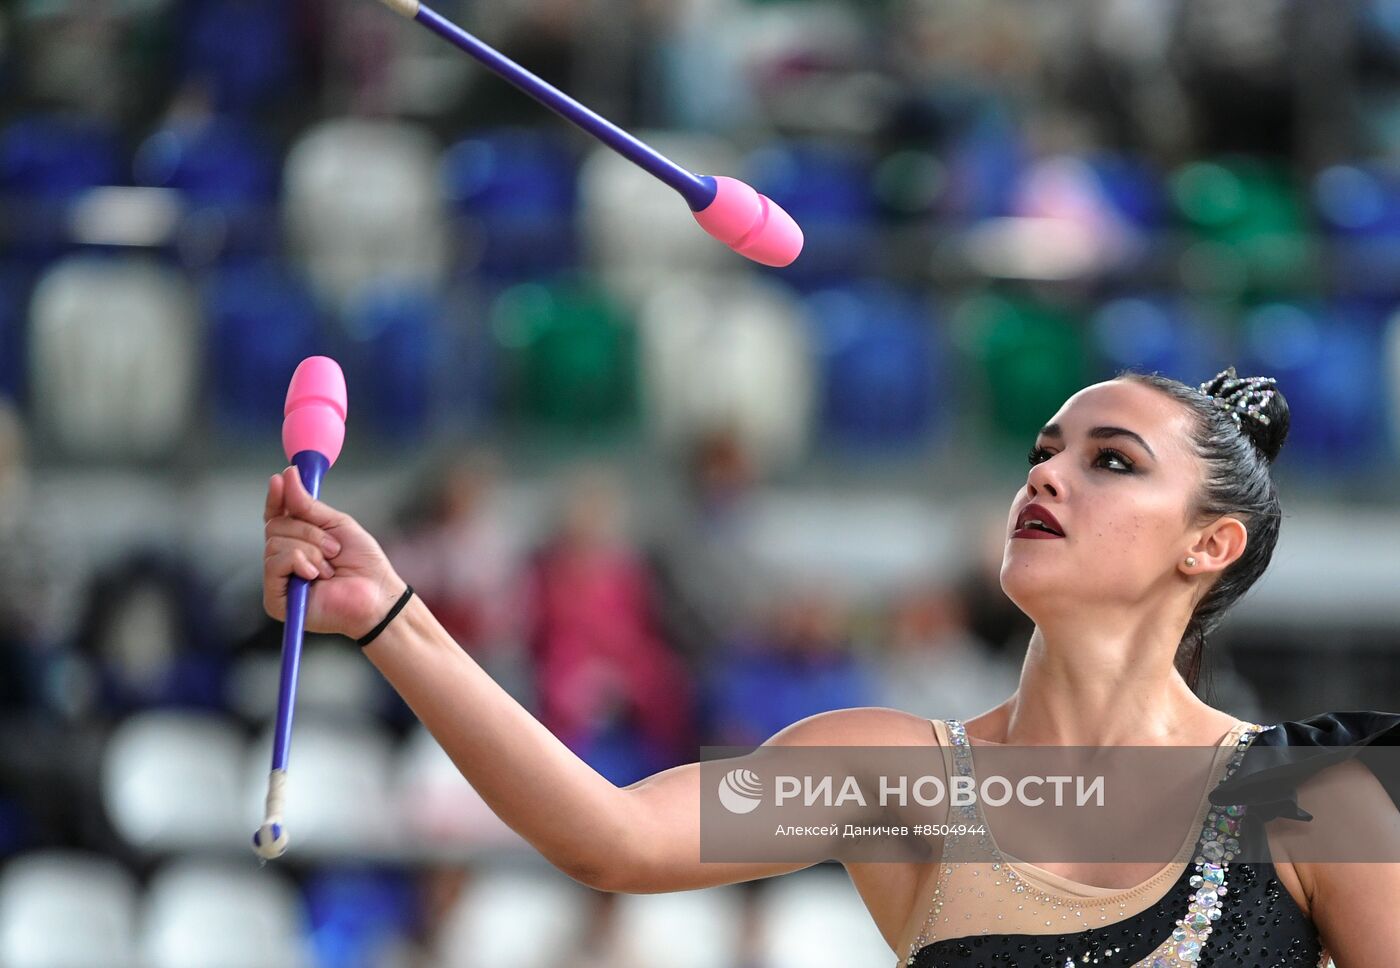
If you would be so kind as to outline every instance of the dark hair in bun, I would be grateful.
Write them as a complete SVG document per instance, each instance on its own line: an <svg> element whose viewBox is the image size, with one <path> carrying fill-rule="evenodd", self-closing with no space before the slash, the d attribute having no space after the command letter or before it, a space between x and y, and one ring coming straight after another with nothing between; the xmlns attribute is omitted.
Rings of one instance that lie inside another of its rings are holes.
<svg viewBox="0 0 1400 968"><path fill-rule="evenodd" d="M1261 377L1239 378L1232 366L1200 386L1200 392L1212 398L1223 412L1237 415L1238 419L1231 418L1246 436L1260 451L1270 464L1276 459L1287 437L1290 423L1289 406L1272 378Z"/></svg>
<svg viewBox="0 0 1400 968"><path fill-rule="evenodd" d="M1156 388L1184 405L1195 417L1191 443L1204 468L1203 481L1192 508L1193 520L1204 522L1226 515L1240 518L1248 530L1248 540L1241 556L1223 571L1199 603L1186 628L1176 653L1176 667L1191 688L1197 690L1206 636L1218 627L1226 612L1265 573L1277 542L1282 511L1271 467L1283 447L1289 428L1289 409L1285 398L1271 377L1239 378L1232 366L1198 388L1161 375L1122 371L1115 378Z"/></svg>

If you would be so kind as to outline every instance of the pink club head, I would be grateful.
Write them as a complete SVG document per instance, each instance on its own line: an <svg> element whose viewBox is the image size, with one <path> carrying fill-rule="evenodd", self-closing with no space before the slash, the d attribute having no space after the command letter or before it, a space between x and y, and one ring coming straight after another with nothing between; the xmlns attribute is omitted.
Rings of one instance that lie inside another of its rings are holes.
<svg viewBox="0 0 1400 968"><path fill-rule="evenodd" d="M793 218L769 198L760 194L744 182L725 176L714 176L717 187L715 198L705 209L692 214L705 231L747 258L768 266L783 267L792 263L800 253L804 242L803 232Z"/></svg>
<svg viewBox="0 0 1400 968"><path fill-rule="evenodd" d="M285 402L282 440L288 461L302 451L315 451L326 457L331 466L336 462L344 441L347 406L346 383L341 368L334 360L323 356L313 356L301 361L292 377Z"/></svg>

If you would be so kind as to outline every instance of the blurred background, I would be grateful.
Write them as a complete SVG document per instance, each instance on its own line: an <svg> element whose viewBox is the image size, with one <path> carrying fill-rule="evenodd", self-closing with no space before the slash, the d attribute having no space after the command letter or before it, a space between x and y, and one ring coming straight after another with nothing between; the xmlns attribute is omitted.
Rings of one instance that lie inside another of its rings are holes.
<svg viewBox="0 0 1400 968"><path fill-rule="evenodd" d="M1200 383L1225 366L1277 377L1293 408L1293 430L1276 468L1287 516L1273 567L1209 646L1205 697L1233 714L1265 723L1342 708L1396 709L1400 690L1400 460L1400 1L1194 0L574 0L442 1L436 8L698 172L741 176L784 206L806 229L807 250L788 270L759 269L705 237L677 198L426 32L366 0L10 0L0 11L0 964L7 966L687 966L717 968L888 964L891 956L838 867L711 891L634 898L588 892L547 866L494 817L349 642L312 635L304 653L289 794L290 853L260 870L248 847L266 781L281 634L260 608L261 506L267 476L285 465L278 438L287 381L300 359L321 352L342 362L350 387L349 440L322 496L367 524L465 650L598 771L621 785L697 757L700 745L755 744L794 720L831 708L885 704L926 716L968 718L1011 694L1031 627L997 586L1005 523L1035 431L1073 391L1130 366Z"/></svg>

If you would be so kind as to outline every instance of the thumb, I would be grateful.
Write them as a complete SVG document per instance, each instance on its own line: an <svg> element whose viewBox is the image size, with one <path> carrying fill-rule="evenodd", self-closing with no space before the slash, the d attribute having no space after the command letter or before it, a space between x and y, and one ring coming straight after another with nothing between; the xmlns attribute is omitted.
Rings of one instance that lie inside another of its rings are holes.
<svg viewBox="0 0 1400 968"><path fill-rule="evenodd" d="M299 470L294 466L290 466L283 470L284 484L284 505L290 514L323 529L333 528L342 523L343 515L317 499L312 497L303 484Z"/></svg>

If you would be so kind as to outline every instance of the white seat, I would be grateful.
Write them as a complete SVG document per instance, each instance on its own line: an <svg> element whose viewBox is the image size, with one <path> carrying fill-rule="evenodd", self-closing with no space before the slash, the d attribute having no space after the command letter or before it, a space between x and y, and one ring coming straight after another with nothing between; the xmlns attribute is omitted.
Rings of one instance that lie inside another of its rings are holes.
<svg viewBox="0 0 1400 968"><path fill-rule="evenodd" d="M150 884L142 916L141 954L145 968L309 968L312 962L305 934L306 918L303 903L295 889L274 865L259 869L250 851L247 861L221 863L181 860L159 871Z"/></svg>
<svg viewBox="0 0 1400 968"><path fill-rule="evenodd" d="M657 290L646 300L639 318L647 415L650 431L664 444L683 448L695 435L719 425L734 425L757 459L779 466L800 456L808 442L814 405L813 362L800 306L783 286L757 279L716 277L703 280L678 281Z"/></svg>
<svg viewBox="0 0 1400 968"><path fill-rule="evenodd" d="M196 408L200 321L197 306L183 281L175 273L138 259L101 259L79 256L56 263L38 282L30 306L31 345L29 362L35 414L42 431L69 455L93 458L154 458L167 455L183 441Z"/></svg>
<svg viewBox="0 0 1400 968"><path fill-rule="evenodd" d="M697 224L685 201L673 190L606 147L598 147L584 160L579 178L581 224L590 257L610 287L636 306L659 279L670 279L681 273L719 271L740 265L745 260L708 236ZM739 160L726 146L714 140L663 134L647 134L642 139L684 168L703 174L735 174Z"/></svg>
<svg viewBox="0 0 1400 968"><path fill-rule="evenodd" d="M293 724L288 760L284 822L289 838L289 850L313 854L357 856L391 854L403 840L398 819L392 814L390 786L393 745L385 731L372 721L332 719L298 715ZM254 745L248 768L248 837L261 822L272 748L272 727Z"/></svg>
<svg viewBox="0 0 1400 968"><path fill-rule="evenodd" d="M428 730L420 724L415 727L399 755L395 770L395 792L396 814L407 836L418 849L509 847L533 850L529 844L496 815L465 778Z"/></svg>
<svg viewBox="0 0 1400 968"><path fill-rule="evenodd" d="M814 867L765 882L759 902L761 964L768 968L874 968L887 965L894 956L863 904L853 885L839 868Z"/></svg>
<svg viewBox="0 0 1400 968"><path fill-rule="evenodd" d="M247 746L241 731L227 719L209 714L154 710L129 717L117 729L104 752L101 781L105 809L114 828L132 846L151 851L198 849L235 849L247 841L255 827L248 826L243 815L243 765Z"/></svg>
<svg viewBox="0 0 1400 968"><path fill-rule="evenodd" d="M475 870L443 923L437 940L434 964L449 968L545 968L573 962L587 933L590 897L586 889L552 868L482 868Z"/></svg>
<svg viewBox="0 0 1400 968"><path fill-rule="evenodd" d="M338 637L308 634L304 638L296 701L296 715L311 718L331 716L375 720L382 695L379 675L365 659ZM267 652L248 655L235 665L230 678L230 703L238 714L250 720L272 722L276 717L281 666L280 653Z"/></svg>
<svg viewBox="0 0 1400 968"><path fill-rule="evenodd" d="M289 236L300 259L319 291L342 309L363 285L387 276L408 283L435 285L440 281L447 263L446 221L437 178L438 147L425 129L405 123L342 119L324 122L308 130L289 152L285 167L285 216Z"/></svg>
<svg viewBox="0 0 1400 968"><path fill-rule="evenodd" d="M76 851L56 850L30 853L11 860L0 875L0 963L9 968L92 968L97 965L121 968L135 964L135 926L138 889L133 877L111 859Z"/></svg>
<svg viewBox="0 0 1400 968"><path fill-rule="evenodd" d="M616 900L611 947L605 963L618 967L648 968L659 960L660 953L664 952L664 961L671 968L731 968L741 960L740 945L745 913L742 892L730 886L700 890L648 895L619 895Z"/></svg>

